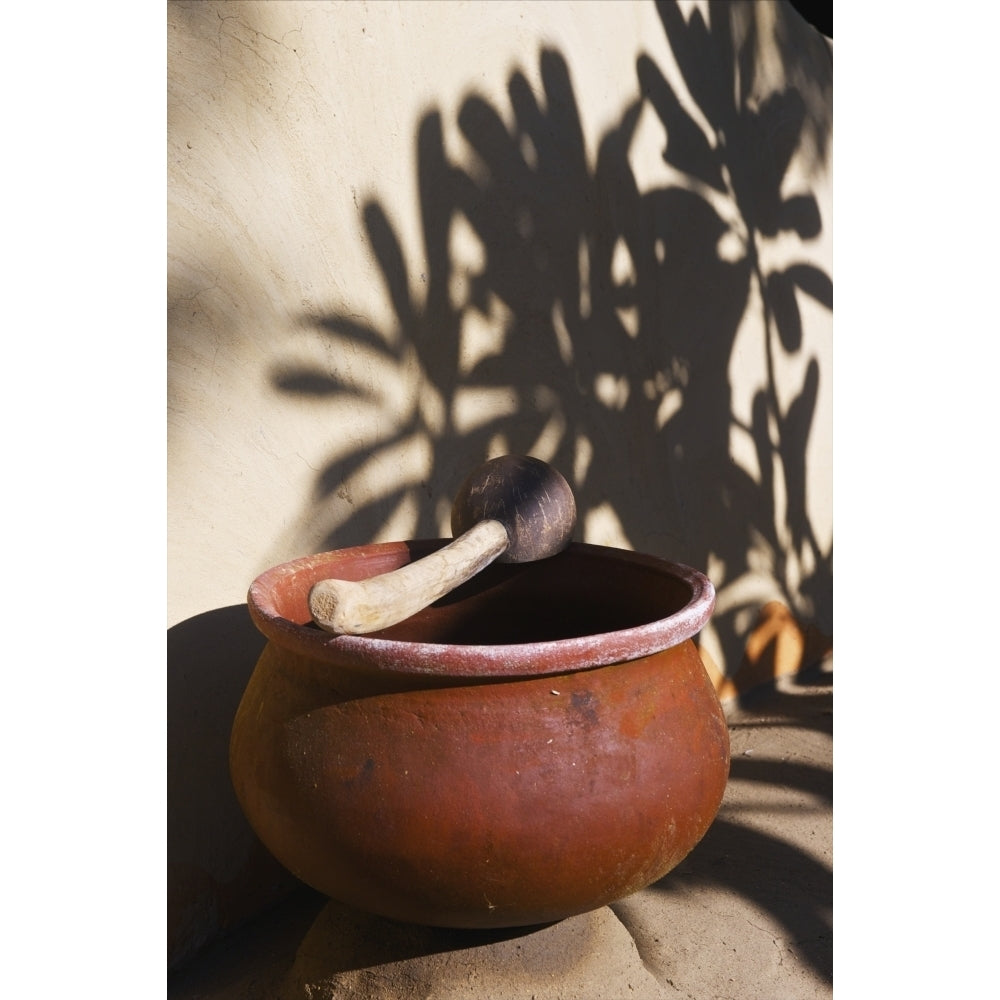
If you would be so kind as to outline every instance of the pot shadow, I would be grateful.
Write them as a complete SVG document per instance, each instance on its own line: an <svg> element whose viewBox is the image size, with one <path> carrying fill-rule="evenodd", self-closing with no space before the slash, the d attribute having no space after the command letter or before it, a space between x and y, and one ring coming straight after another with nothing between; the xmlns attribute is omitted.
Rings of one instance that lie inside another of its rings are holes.
<svg viewBox="0 0 1000 1000"><path fill-rule="evenodd" d="M169 1000L193 1000L205 996L239 996L244 1000L294 1000L319 994L365 996L381 973L407 983L406 997L416 998L441 989L442 983L454 976L464 981L468 970L476 967L478 949L489 949L490 970L509 967L510 978L535 975L558 977L586 958L595 938L587 915L551 924L499 929L451 929L401 923L363 912L303 886L251 923L206 949L196 966L175 971L168 979Z"/></svg>
<svg viewBox="0 0 1000 1000"><path fill-rule="evenodd" d="M202 1000L207 997L246 1000L275 1000L282 981L294 964L297 950L328 901L325 896L300 883L278 902L256 915L254 919L223 935L219 935L201 950L196 960L167 971L167 1000Z"/></svg>
<svg viewBox="0 0 1000 1000"><path fill-rule="evenodd" d="M228 740L238 704L266 640L252 625L246 605L235 605L200 614L167 630L167 841L168 967L176 969L192 958L207 941L232 930L301 884L272 858L249 827L238 804L228 774Z"/></svg>

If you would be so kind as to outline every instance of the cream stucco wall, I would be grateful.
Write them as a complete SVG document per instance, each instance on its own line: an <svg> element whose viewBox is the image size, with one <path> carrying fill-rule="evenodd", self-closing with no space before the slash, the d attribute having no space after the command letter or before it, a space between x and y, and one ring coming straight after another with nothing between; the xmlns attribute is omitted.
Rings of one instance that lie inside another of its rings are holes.
<svg viewBox="0 0 1000 1000"><path fill-rule="evenodd" d="M169 475L168 625L171 631L171 832L173 952L180 956L281 888L277 871L250 893L240 887L254 865L264 865L233 804L217 805L225 766L216 758L257 644L240 608L250 581L270 565L323 548L448 533L451 496L465 472L486 458L510 450L556 463L577 492L581 540L630 547L696 565L710 574L720 594L716 621L702 636L707 653L731 672L760 605L779 598L803 621L832 631L832 256L830 144L832 53L788 6L713 4L707 32L699 5L644 2L243 2L168 3Z"/></svg>

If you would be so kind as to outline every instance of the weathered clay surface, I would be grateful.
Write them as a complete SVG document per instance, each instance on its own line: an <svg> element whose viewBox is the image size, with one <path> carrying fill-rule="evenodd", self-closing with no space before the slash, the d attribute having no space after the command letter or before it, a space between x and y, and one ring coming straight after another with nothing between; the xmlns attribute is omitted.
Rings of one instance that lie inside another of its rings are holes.
<svg viewBox="0 0 1000 1000"><path fill-rule="evenodd" d="M550 558L522 565L495 565L416 617L370 637L330 636L302 618L314 580L334 571L354 576L443 544L439 541L362 547L305 558L269 570L250 587L250 611L268 640L232 726L231 767L236 794L251 824L276 858L307 884L339 900L393 919L437 926L475 928L523 926L558 920L600 907L655 881L679 863L703 836L719 807L728 773L728 736L721 708L691 639L715 604L710 583L691 569L621 550L576 544Z"/></svg>

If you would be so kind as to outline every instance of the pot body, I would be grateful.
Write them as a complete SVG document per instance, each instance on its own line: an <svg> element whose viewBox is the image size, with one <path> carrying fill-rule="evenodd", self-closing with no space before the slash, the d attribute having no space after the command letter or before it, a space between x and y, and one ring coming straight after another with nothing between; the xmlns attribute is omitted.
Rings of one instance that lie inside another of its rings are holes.
<svg viewBox="0 0 1000 1000"><path fill-rule="evenodd" d="M602 906L653 883L680 862L705 834L721 803L729 768L729 735L719 703L690 636L650 651L647 626L685 612L691 588L677 585L673 565L622 551L579 545L542 563L490 568L475 582L409 621L372 637L333 637L308 625L307 594L312 582L332 574L354 579L393 568L443 542L360 547L289 564L250 595L250 611L269 639L238 709L231 740L230 765L236 794L253 828L276 858L307 884L343 902L396 920L450 927L502 927L546 923ZM631 631L638 656L622 656L620 646ZM594 636L614 636L601 654ZM624 626L593 634L593 624ZM658 599L648 592L667 576Z"/></svg>

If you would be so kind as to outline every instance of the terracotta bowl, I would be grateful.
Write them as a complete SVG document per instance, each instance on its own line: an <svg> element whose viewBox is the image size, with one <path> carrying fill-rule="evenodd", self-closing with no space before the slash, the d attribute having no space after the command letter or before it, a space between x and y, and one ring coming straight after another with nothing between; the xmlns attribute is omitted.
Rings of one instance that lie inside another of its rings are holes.
<svg viewBox="0 0 1000 1000"><path fill-rule="evenodd" d="M579 544L539 563L492 565L469 583L401 624L368 636L333 636L312 625L306 600L312 583L325 578L359 579L390 571L445 544L446 539L361 546L312 556L271 568L254 582L247 597L251 616L268 641L240 703L231 738L230 763L235 792L250 823L272 854L305 883L336 899L388 918L436 926L478 928L534 925L559 920L612 902L656 881L680 862L702 838L717 813L729 773L729 739L724 714L692 641L715 607L712 584L693 569L629 551Z"/></svg>

